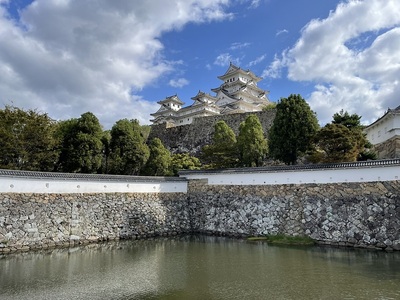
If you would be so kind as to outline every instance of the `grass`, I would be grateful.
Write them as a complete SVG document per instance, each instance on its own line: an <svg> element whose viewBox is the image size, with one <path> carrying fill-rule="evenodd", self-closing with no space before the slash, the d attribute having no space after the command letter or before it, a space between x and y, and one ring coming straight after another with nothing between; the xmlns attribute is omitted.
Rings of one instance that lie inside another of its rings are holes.
<svg viewBox="0 0 400 300"><path fill-rule="evenodd" d="M269 235L254 237L249 237L248 240L251 241L266 241L266 242L271 244L288 245L314 245L315 241L309 237L303 236L290 236L282 234L278 234L274 235Z"/></svg>

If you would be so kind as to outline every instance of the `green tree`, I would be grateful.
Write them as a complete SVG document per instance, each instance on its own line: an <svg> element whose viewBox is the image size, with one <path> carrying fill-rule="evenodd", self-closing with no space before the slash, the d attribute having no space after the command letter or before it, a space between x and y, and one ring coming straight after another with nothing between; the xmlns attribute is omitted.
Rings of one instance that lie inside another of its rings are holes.
<svg viewBox="0 0 400 300"><path fill-rule="evenodd" d="M145 142L144 138L141 133L141 128L137 120L131 120L123 119L116 122L116 124L112 127L111 132L110 149L109 164L111 173L117 174L134 175L138 175L140 171L148 160L150 154L149 149Z"/></svg>
<svg viewBox="0 0 400 300"><path fill-rule="evenodd" d="M295 164L300 156L304 155L307 151L312 149L314 136L318 129L318 122L315 114L303 98L299 95L292 95L287 98L283 98L278 102L276 115L273 124L269 133L270 153L273 158L283 161L286 164Z"/></svg>
<svg viewBox="0 0 400 300"><path fill-rule="evenodd" d="M267 140L264 135L261 123L256 115L249 115L244 122L241 123L239 127L239 134L237 139L238 151L239 149L240 165L247 167L261 166L268 153L268 144Z"/></svg>
<svg viewBox="0 0 400 300"><path fill-rule="evenodd" d="M111 138L111 134L110 130L105 130L102 135L101 140L103 147L102 158L102 162L101 173L105 174L109 173L109 166L110 150Z"/></svg>
<svg viewBox="0 0 400 300"><path fill-rule="evenodd" d="M172 157L171 170L172 168L172 174L176 176L178 175L179 170L196 170L200 169L201 165L201 164L200 160L196 157L192 156L188 153L180 153L178 154L173 154Z"/></svg>
<svg viewBox="0 0 400 300"><path fill-rule="evenodd" d="M204 160L209 166L211 168L227 168L237 166L238 158L237 143L235 135L233 131L225 122L221 120L214 124L214 131L211 145L206 145L202 150L202 156Z"/></svg>
<svg viewBox="0 0 400 300"><path fill-rule="evenodd" d="M5 109L0 110L0 168L24 170L49 171L53 170L58 157L57 146L57 141L54 133L57 124L45 113L40 113L35 110L25 110L12 106L6 106Z"/></svg>
<svg viewBox="0 0 400 300"><path fill-rule="evenodd" d="M346 111L341 110L340 112L333 115L333 119L332 124L340 124L344 126L349 129L353 139L356 143L356 159L359 160L376 159L377 156L375 152L371 150L372 144L367 140L366 135L363 131L364 127L360 121L362 117L356 114L351 115Z"/></svg>
<svg viewBox="0 0 400 300"><path fill-rule="evenodd" d="M327 124L326 126L320 129L316 136L318 147L322 150L324 154L320 158L322 162L330 163L337 162L347 162L356 161L358 153L357 145L357 141L349 128L341 124Z"/></svg>
<svg viewBox="0 0 400 300"><path fill-rule="evenodd" d="M349 129L353 129L357 128L358 129L362 129L362 126L360 120L361 120L361 116L354 114L350 115L347 111L341 110L339 113L335 113L333 116L332 124L340 124L344 126Z"/></svg>
<svg viewBox="0 0 400 300"><path fill-rule="evenodd" d="M71 119L60 123L58 134L61 140L61 144L62 146L59 161L59 169L65 172L92 173L98 172L101 167L103 153L103 145L102 140L103 130L96 116L90 112L88 112L81 115L81 117L77 119Z"/></svg>
<svg viewBox="0 0 400 300"><path fill-rule="evenodd" d="M261 109L264 111L268 111L275 110L277 105L277 103L273 102L270 103L266 105Z"/></svg>
<svg viewBox="0 0 400 300"><path fill-rule="evenodd" d="M155 138L151 140L149 147L150 151L150 155L144 168L143 173L144 175L153 176L164 176L171 175L171 168L172 158L170 152L164 146L159 138Z"/></svg>
<svg viewBox="0 0 400 300"><path fill-rule="evenodd" d="M151 130L151 126L149 125L141 125L140 128L141 135L143 136L145 142L146 142L149 136Z"/></svg>

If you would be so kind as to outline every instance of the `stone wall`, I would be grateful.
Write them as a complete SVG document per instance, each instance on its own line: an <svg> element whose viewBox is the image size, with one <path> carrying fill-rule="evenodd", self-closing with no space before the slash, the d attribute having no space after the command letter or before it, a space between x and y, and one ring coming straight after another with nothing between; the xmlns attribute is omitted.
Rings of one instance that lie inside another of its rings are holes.
<svg viewBox="0 0 400 300"><path fill-rule="evenodd" d="M400 250L400 181L323 183L235 185L210 185L207 179L193 179L189 180L187 193L0 193L0 252L5 252L81 244L106 240L126 238L141 238L189 233L196 233L238 236L252 236L281 233L288 235L305 235L325 244L376 248L388 250Z"/></svg>
<svg viewBox="0 0 400 300"><path fill-rule="evenodd" d="M18 250L26 250L59 246L64 246L124 238L140 238L152 236L158 236L173 235L188 232L190 228L187 206L187 193L123 193L69 194L5 193L0 195L0 252L8 252Z"/></svg>
<svg viewBox="0 0 400 300"><path fill-rule="evenodd" d="M189 205L193 231L205 234L212 234L234 236L254 236L280 233L288 235L299 235L308 236L316 240L320 243L359 247L367 247L391 250L400 250L400 181L358 183L265 185L246 186L234 185L208 185L206 180L192 180L189 184Z"/></svg>
<svg viewBox="0 0 400 300"><path fill-rule="evenodd" d="M211 143L212 135L214 131L214 125L217 121L222 120L226 122L233 130L237 136L239 130L239 126L250 114L254 114L258 116L262 125L266 137L268 137L268 133L274 119L276 111L274 109L269 111L226 115L222 115L198 118L194 120L192 124L167 128L165 124L156 125L152 125L149 137L149 140L156 137L160 139L167 148L173 153L181 153L188 152L194 155L199 155L200 151L203 146Z"/></svg>
<svg viewBox="0 0 400 300"><path fill-rule="evenodd" d="M373 149L377 154L379 159L387 159L400 158L400 136L396 136L382 143L376 145L375 144Z"/></svg>

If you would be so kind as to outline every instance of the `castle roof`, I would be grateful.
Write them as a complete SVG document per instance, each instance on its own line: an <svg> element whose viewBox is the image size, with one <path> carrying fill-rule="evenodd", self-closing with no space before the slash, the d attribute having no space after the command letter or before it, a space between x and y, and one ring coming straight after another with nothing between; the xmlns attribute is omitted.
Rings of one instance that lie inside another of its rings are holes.
<svg viewBox="0 0 400 300"><path fill-rule="evenodd" d="M173 103L172 102L182 105L185 103L182 101L181 101L177 95L176 93L175 95L169 96L167 97L163 100L156 102L161 105L164 104L169 103Z"/></svg>
<svg viewBox="0 0 400 300"><path fill-rule="evenodd" d="M397 107L393 109L388 108L388 109L383 116L379 118L375 121L369 125L365 127L365 130L369 130L372 127L377 124L381 121L385 119L388 115L399 115L400 113L400 106Z"/></svg>
<svg viewBox="0 0 400 300"><path fill-rule="evenodd" d="M249 76L254 82L258 82L263 79L262 78L257 76L252 72L249 70L244 70L239 67L236 66L231 62L229 67L225 73L224 75L218 76L218 78L224 81L228 78L235 74L241 74Z"/></svg>
<svg viewBox="0 0 400 300"><path fill-rule="evenodd" d="M209 94L206 93L201 91L200 89L196 96L192 97L191 99L193 100L202 102L202 99L205 98L210 99L215 101L218 99L214 97Z"/></svg>

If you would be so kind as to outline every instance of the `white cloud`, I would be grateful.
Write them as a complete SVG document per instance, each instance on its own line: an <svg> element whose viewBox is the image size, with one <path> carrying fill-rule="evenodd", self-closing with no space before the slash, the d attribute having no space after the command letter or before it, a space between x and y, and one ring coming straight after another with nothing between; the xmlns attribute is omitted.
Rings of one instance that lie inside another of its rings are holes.
<svg viewBox="0 0 400 300"><path fill-rule="evenodd" d="M110 1L106 0L68 1L55 1L35 0L21 11L19 22L10 19L7 10L7 1L0 0L0 97L0 103L8 104L11 100L17 107L34 108L47 112L56 119L64 119L78 116L87 111L93 112L107 128L120 118L136 118L143 123L148 123L149 113L157 110L157 104L147 101L136 95L143 88L164 74L173 70L175 62L165 60L162 55L163 47L159 39L163 32L179 29L189 22L199 23L232 18L232 14L225 13L225 7L229 4L229 0L180 0L170 1L166 6L164 0L140 1Z"/></svg>
<svg viewBox="0 0 400 300"><path fill-rule="evenodd" d="M236 43L232 43L229 49L232 50L236 50L249 47L252 44L247 42L242 43L238 42L234 42Z"/></svg>
<svg viewBox="0 0 400 300"><path fill-rule="evenodd" d="M282 34L288 33L289 31L285 29L277 31L276 36L278 36Z"/></svg>
<svg viewBox="0 0 400 300"><path fill-rule="evenodd" d="M400 57L397 52L400 47L400 1L396 0L383 1L379 0L349 0L338 5L335 11L331 12L327 18L322 20L312 20L302 30L300 40L278 61L274 61L266 73L272 74L282 66L287 66L289 79L297 81L310 81L316 83L315 91L311 93L308 101L322 123L329 122L334 113L344 109L352 113L357 113L363 117L362 121L369 123L381 116L388 107L394 108L399 105ZM365 39L366 35L373 42L369 46L367 42L361 47L352 47L350 42L359 39Z"/></svg>
<svg viewBox="0 0 400 300"><path fill-rule="evenodd" d="M189 84L189 81L187 79L183 78L180 78L176 79L172 79L169 81L169 85L176 88L181 88Z"/></svg>
<svg viewBox="0 0 400 300"><path fill-rule="evenodd" d="M248 66L251 67L260 63L266 58L266 57L265 53L264 55L262 55L258 57L254 60L250 62L249 62Z"/></svg>
<svg viewBox="0 0 400 300"><path fill-rule="evenodd" d="M250 8L257 8L260 4L260 0L252 0L250 6Z"/></svg>
<svg viewBox="0 0 400 300"><path fill-rule="evenodd" d="M222 66L230 66L228 65L232 62L233 64L240 65L240 59L238 58L234 58L231 54L227 53L223 53L219 55L218 55L214 62L215 65Z"/></svg>
<svg viewBox="0 0 400 300"><path fill-rule="evenodd" d="M286 52L283 52L282 54L282 58L279 58L278 55L275 54L274 59L267 68L263 71L262 76L264 78L268 77L276 79L277 78L281 78L282 69L286 66Z"/></svg>

